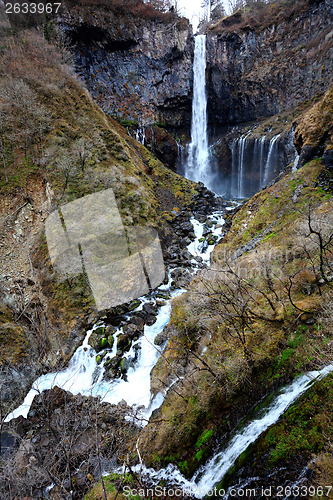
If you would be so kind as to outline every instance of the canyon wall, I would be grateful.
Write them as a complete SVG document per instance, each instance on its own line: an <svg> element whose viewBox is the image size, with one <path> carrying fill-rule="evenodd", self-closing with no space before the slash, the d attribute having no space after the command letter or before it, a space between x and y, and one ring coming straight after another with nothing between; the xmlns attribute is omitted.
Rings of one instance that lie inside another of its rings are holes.
<svg viewBox="0 0 333 500"><path fill-rule="evenodd" d="M209 30L207 40L208 68L208 101L209 121L210 125L225 125L246 122L277 114L289 108L293 108L301 102L310 99L318 93L326 91L332 79L333 59L333 32L332 28L333 16L333 0L326 0L303 8L298 12L279 22L277 17L266 23L266 27L256 25L254 18L245 22L239 11L231 17L221 21Z"/></svg>
<svg viewBox="0 0 333 500"><path fill-rule="evenodd" d="M99 9L95 12L88 8L83 12L74 7L63 15L59 22L74 46L76 63L79 73L84 79L89 90L104 111L121 119L128 123L133 122L141 126L153 123L158 123L172 127L189 127L191 118L193 39L192 28L187 20L170 14L165 18L151 19L129 14L120 16L116 12Z"/></svg>

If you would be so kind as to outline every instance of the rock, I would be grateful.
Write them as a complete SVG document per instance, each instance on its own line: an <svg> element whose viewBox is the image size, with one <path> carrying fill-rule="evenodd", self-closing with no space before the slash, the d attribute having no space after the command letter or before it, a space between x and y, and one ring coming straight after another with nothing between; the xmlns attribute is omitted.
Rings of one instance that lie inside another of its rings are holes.
<svg viewBox="0 0 333 500"><path fill-rule="evenodd" d="M170 299L171 295L170 297L170 292L163 290L158 290L157 295L156 293L156 297L162 299L166 299L164 300Z"/></svg>
<svg viewBox="0 0 333 500"><path fill-rule="evenodd" d="M146 325L151 326L157 321L157 320L156 316L151 315L147 315L146 319L145 320Z"/></svg>
<svg viewBox="0 0 333 500"><path fill-rule="evenodd" d="M97 355L96 358L96 363L99 364L102 362L106 354L106 351L102 353Z"/></svg>
<svg viewBox="0 0 333 500"><path fill-rule="evenodd" d="M126 374L129 367L129 363L127 359L125 358L123 358L120 363L120 366L121 372L124 376Z"/></svg>
<svg viewBox="0 0 333 500"><path fill-rule="evenodd" d="M77 67L81 67L81 73L89 90L107 114L112 113L126 121L127 127L139 122L146 116L158 116L162 126L167 125L173 127L189 127L191 122L192 69L193 49L192 28L188 22L174 16L172 27L159 19L154 19L133 13L123 14L112 9L101 7L97 22L94 16L84 16L84 24L80 11L72 10L67 16L64 12L61 23L74 48ZM151 147L161 159L174 169L177 145L174 139L160 127L151 129L147 127L143 132L146 145ZM144 78L139 77L144 73Z"/></svg>
<svg viewBox="0 0 333 500"><path fill-rule="evenodd" d="M155 156L161 160L163 164L176 171L176 165L178 158L178 148L177 143L173 136L164 129L157 126L147 128L145 131L145 145L154 152Z"/></svg>
<svg viewBox="0 0 333 500"><path fill-rule="evenodd" d="M94 329L94 334L98 336L99 336L103 335L105 331L105 327L104 326L100 326Z"/></svg>
<svg viewBox="0 0 333 500"><path fill-rule="evenodd" d="M128 307L128 311L132 311L136 309L141 303L142 302L138 299L134 300L130 303Z"/></svg>
<svg viewBox="0 0 333 500"><path fill-rule="evenodd" d="M127 351L130 349L132 342L132 341L129 335L127 334L120 334L117 338L117 352L122 352Z"/></svg>
<svg viewBox="0 0 333 500"><path fill-rule="evenodd" d="M330 39L326 39L319 56L311 52L310 45L315 44L319 33L323 35L331 30L331 2L312 3L294 23L287 20L268 25L259 30L253 24L244 28L244 20L240 11L232 16L208 30L207 41L208 80L207 85L209 122L211 127L252 121L260 117L272 116L288 108L293 108L300 102L311 98L329 87L332 66L329 48ZM307 64L299 66L305 52ZM309 66L317 69L309 72ZM230 22L234 23L231 27L226 24ZM305 34L303 26L308 26ZM323 72L323 68L331 68Z"/></svg>
<svg viewBox="0 0 333 500"><path fill-rule="evenodd" d="M321 160L323 164L326 168L333 169L333 149L329 149L331 150L325 150L325 151L322 156L322 160Z"/></svg>
<svg viewBox="0 0 333 500"><path fill-rule="evenodd" d="M143 333L143 328L131 323L129 323L123 327L123 332L132 340L137 340Z"/></svg>
<svg viewBox="0 0 333 500"><path fill-rule="evenodd" d="M120 364L121 360L122 359L117 356L112 357L114 358L106 359L108 360L104 363L105 373L104 378L109 379L117 378L120 374Z"/></svg>
<svg viewBox="0 0 333 500"><path fill-rule="evenodd" d="M148 314L151 315L157 315L158 313L158 309L154 303L152 302L148 303L143 305L143 311Z"/></svg>
<svg viewBox="0 0 333 500"><path fill-rule="evenodd" d="M163 331L157 335L154 340L154 344L158 346L162 346L168 339L168 335L166 331Z"/></svg>
<svg viewBox="0 0 333 500"><path fill-rule="evenodd" d="M317 156L319 152L317 146L305 145L302 149L300 155L298 163L298 168L299 168L310 161Z"/></svg>
<svg viewBox="0 0 333 500"><path fill-rule="evenodd" d="M108 325L105 329L104 333L106 337L111 336L109 335L113 335L115 334L117 330L116 329L113 325Z"/></svg>
<svg viewBox="0 0 333 500"><path fill-rule="evenodd" d="M116 327L118 327L125 322L126 322L126 318L124 316L120 316L111 314L107 314L106 317L105 322L110 325Z"/></svg>
<svg viewBox="0 0 333 500"><path fill-rule="evenodd" d="M139 327L139 328L143 328L145 323L145 321L143 317L138 313L130 317L130 323L135 325Z"/></svg>
<svg viewBox="0 0 333 500"><path fill-rule="evenodd" d="M89 338L88 344L97 352L101 351L102 349L111 348L114 342L113 337L114 332L115 333L116 329L111 326L106 327L100 326L93 331Z"/></svg>

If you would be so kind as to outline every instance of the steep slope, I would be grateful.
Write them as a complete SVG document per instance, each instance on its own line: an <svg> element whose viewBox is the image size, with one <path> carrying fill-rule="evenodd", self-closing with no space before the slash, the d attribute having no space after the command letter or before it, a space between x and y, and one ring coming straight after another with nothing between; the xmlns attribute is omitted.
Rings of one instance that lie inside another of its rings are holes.
<svg viewBox="0 0 333 500"><path fill-rule="evenodd" d="M188 292L174 301L169 330L169 341L166 351L153 372L153 383L157 389L160 383L168 385L175 382L166 400L145 431L145 459L150 464L174 462L189 476L205 461L213 449L226 443L232 431L258 402L296 374L328 362L331 358L332 323L327 320L327 312L331 306L333 257L332 236L333 219L332 190L332 170L324 167L320 159L310 162L253 197L233 216L231 229L222 242L214 251L212 269L198 275L193 281ZM312 109L313 122L310 130L316 130L320 137L327 137L327 129L323 124L322 114L314 112L330 100L326 97ZM302 457L297 463L299 468L304 467L309 457L309 451L326 450L325 440L321 439L319 448L317 439L312 448L300 447L294 450ZM280 466L286 456L295 462L290 439L290 448L276 465ZM317 425L314 420L313 425L302 415L309 431ZM326 146L331 149L332 140L328 139ZM326 430L322 427L315 431L320 434ZM303 140L308 140L305 128ZM328 413L331 404L329 399L327 406Z"/></svg>
<svg viewBox="0 0 333 500"><path fill-rule="evenodd" d="M2 39L0 73L1 153L2 159L0 208L2 240L0 249L1 259L1 399L5 404L3 414L21 398L38 373L60 366L67 360L84 335L86 325L97 316L89 288L82 276L61 283L51 269L44 233L45 218L57 207L84 195L109 188L113 189L124 224L150 224L158 227L165 242L170 241L172 230L163 215L189 202L195 192L193 183L187 181L167 169L141 145L127 135L126 130L108 116L95 104L82 84L63 61L69 57L67 52L47 43L35 30L24 32Z"/></svg>

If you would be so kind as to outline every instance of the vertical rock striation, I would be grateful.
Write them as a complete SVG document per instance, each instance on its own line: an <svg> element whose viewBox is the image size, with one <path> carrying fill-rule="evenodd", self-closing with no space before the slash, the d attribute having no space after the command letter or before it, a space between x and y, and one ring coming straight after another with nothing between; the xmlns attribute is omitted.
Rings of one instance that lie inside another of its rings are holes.
<svg viewBox="0 0 333 500"><path fill-rule="evenodd" d="M251 121L261 117L268 117L295 106L301 102L327 90L330 82L333 68L333 0L327 0L314 3L307 8L299 9L299 13L291 15L289 19L275 18L265 26L257 24L252 18L252 23L246 24L239 12L215 25L207 34L207 49L209 69L208 86L208 105L209 121L211 125L224 125Z"/></svg>
<svg viewBox="0 0 333 500"><path fill-rule="evenodd" d="M120 16L111 11L97 13L85 9L83 18L79 10L72 9L60 21L75 48L76 64L90 91L104 111L126 121L137 122L140 126L159 122L172 128L190 126L191 116L193 46L192 29L187 20L174 16L168 20L135 18L131 14Z"/></svg>

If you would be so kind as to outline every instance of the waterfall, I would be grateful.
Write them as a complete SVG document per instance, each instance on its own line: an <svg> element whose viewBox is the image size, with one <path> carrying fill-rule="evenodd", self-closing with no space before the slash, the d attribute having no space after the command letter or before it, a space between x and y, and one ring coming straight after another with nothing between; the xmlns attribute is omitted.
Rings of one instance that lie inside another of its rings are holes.
<svg viewBox="0 0 333 500"><path fill-rule="evenodd" d="M230 148L231 146L232 164L231 182L231 186L230 193L231 197L236 198L238 197L237 182L238 177L237 172L236 150L237 146L237 141L235 140L231 142Z"/></svg>
<svg viewBox="0 0 333 500"><path fill-rule="evenodd" d="M211 496L214 486L222 480L226 472L233 466L237 459L247 448L252 443L269 427L277 422L280 417L287 409L291 405L318 380L322 379L333 371L333 363L318 371L311 371L300 376L291 383L282 389L269 406L256 418L244 427L241 431L237 432L231 440L228 446L216 454L203 466L195 473L191 480L187 480L174 465L169 464L167 468L157 471L150 469L142 468L141 464L133 469L142 471L143 475L148 477L152 480L154 484L158 484L163 479L180 486L188 494L201 499L207 495Z"/></svg>
<svg viewBox="0 0 333 500"><path fill-rule="evenodd" d="M141 127L143 128L138 128L136 131L135 137L137 141L144 145L145 145L145 127Z"/></svg>
<svg viewBox="0 0 333 500"><path fill-rule="evenodd" d="M306 391L317 380L323 378L333 370L333 365L329 365L319 371L313 371L299 377L284 389L278 397L271 404L264 415L254 420L246 426L241 432L237 433L226 448L214 456L208 462L205 466L199 469L192 479L197 485L199 492L207 492L216 484L222 480L225 474L235 462L242 452L252 443L270 426L275 423L288 407ZM205 495L198 494L200 498Z"/></svg>
<svg viewBox="0 0 333 500"><path fill-rule="evenodd" d="M264 174L263 185L265 186L266 184L272 180L274 173L274 160L276 159L277 155L277 148L278 140L281 134L278 134L272 138L270 142L269 147L268 155L265 167Z"/></svg>
<svg viewBox="0 0 333 500"><path fill-rule="evenodd" d="M263 185L263 181L264 167L263 169L264 161L264 155L265 141L266 137L265 135L261 137L259 141L260 142L259 149L259 156L260 174L260 178L259 182L261 187Z"/></svg>
<svg viewBox="0 0 333 500"><path fill-rule="evenodd" d="M191 142L189 146L187 164L185 167L185 177L197 182L201 181L208 185L209 181L210 167L207 128L207 108L206 85L206 35L197 35L195 39L195 45L193 71L194 75L193 88L192 116L191 131Z"/></svg>
<svg viewBox="0 0 333 500"><path fill-rule="evenodd" d="M279 143L280 134L273 136L269 141L264 134L261 138L250 138L251 130L238 138L233 140L229 145L232 159L231 186L231 197L242 198L252 196L270 182L279 169L279 161L283 166L281 147Z"/></svg>
<svg viewBox="0 0 333 500"><path fill-rule="evenodd" d="M249 135L250 135L251 131L246 134L246 135L241 137L239 141L238 165L238 196L239 198L243 198L245 196L244 191L244 176L245 156L246 140Z"/></svg>
<svg viewBox="0 0 333 500"><path fill-rule="evenodd" d="M297 171L298 167L299 160L300 156L297 151L296 149L295 156L292 169L292 173L295 173Z"/></svg>

